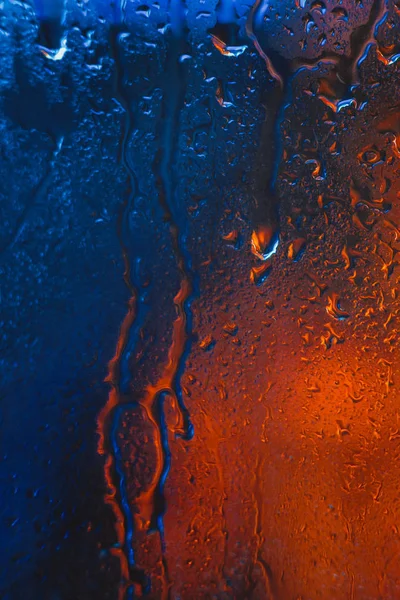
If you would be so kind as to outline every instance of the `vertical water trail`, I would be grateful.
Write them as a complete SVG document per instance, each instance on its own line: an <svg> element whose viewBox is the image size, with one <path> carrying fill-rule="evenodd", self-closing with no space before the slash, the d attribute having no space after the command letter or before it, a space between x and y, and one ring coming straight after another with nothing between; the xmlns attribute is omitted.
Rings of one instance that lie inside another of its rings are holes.
<svg viewBox="0 0 400 600"><path fill-rule="evenodd" d="M184 12L180 0L171 0L171 29L163 89L162 117L159 123L158 137L160 141L160 146L154 161L154 169L160 205L163 210L165 219L169 224L172 246L181 280L179 290L173 300L178 315L173 324L172 338L167 363L160 379L156 385L148 387L141 403L146 410L149 418L156 426L160 461L151 486L138 500L138 504L150 518L149 527L158 531L161 541L163 576L163 600L169 599L172 582L169 579L163 521L165 510L164 486L170 469L171 457L168 441L168 433L164 413L164 403L168 397L175 407L180 420L174 433L189 440L193 435L193 427L182 398L179 381L189 347L189 332L191 328L190 302L193 294L193 279L190 269L190 264L182 243L183 235L178 223L183 214L177 198L177 180L175 168L180 122L180 113L184 103L186 89L185 76L185 67L180 59L185 52L187 45L184 36Z"/></svg>
<svg viewBox="0 0 400 600"><path fill-rule="evenodd" d="M136 312L136 296L132 296L128 304L128 312L121 326L114 357L109 364L108 375L105 381L110 384L110 390L107 402L97 417L97 427L99 436L98 447L98 452L101 456L105 456L104 473L105 480L108 491L105 495L104 500L112 509L115 519L115 529L117 537L117 544L111 552L118 557L120 563L121 579L118 594L118 600L124 600L129 580L129 564L128 560L129 552L126 548L127 538L130 539L130 533L126 526L131 524L125 510L126 506L125 498L121 500L124 490L121 491L121 481L117 483L118 475L116 469L115 444L113 444L114 435L113 421L118 413L115 409L121 404L121 397L119 386L120 363L125 349L131 328L135 320Z"/></svg>
<svg viewBox="0 0 400 600"><path fill-rule="evenodd" d="M124 23L125 21L127 0L114 0L111 4L113 11L114 24L120 25Z"/></svg>
<svg viewBox="0 0 400 600"><path fill-rule="evenodd" d="M271 76L278 84L283 89L283 80L280 74L276 70L267 54L263 50L259 42L256 34L254 30L254 26L257 16L259 12L264 13L268 6L268 0L256 0L251 9L246 24L246 34L253 43L258 53L264 61L268 71Z"/></svg>
<svg viewBox="0 0 400 600"><path fill-rule="evenodd" d="M38 38L39 47L45 56L51 60L61 60L65 54L66 48L65 20L66 18L66 0L34 0L34 8L39 21Z"/></svg>
<svg viewBox="0 0 400 600"><path fill-rule="evenodd" d="M174 299L177 312L177 318L174 323L172 340L169 356L169 362L165 370L163 385L178 404L180 412L179 434L187 438L192 437L193 432L188 413L183 403L178 381L179 369L183 362L188 336L189 299L193 291L192 281L181 245L181 238L177 220L173 215L179 211L176 195L176 178L174 168L179 130L179 116L184 102L185 90L185 68L179 60L185 49L183 7L180 2L171 2L171 17L172 35L167 59L166 78L164 86L163 112L164 119L162 123L160 152L155 164L160 203L169 222L173 249L181 278L180 288ZM161 501L161 509L156 516L158 529L163 537L162 511L166 509L163 505L163 489L169 469L170 456L168 446L168 440L164 422L163 434L165 465L158 486L158 496ZM160 423L163 424L164 420L160 410Z"/></svg>
<svg viewBox="0 0 400 600"><path fill-rule="evenodd" d="M135 563L135 559L133 549L133 537L134 527L133 516L129 504L126 487L125 472L124 472L120 448L117 442L118 427L121 414L126 406L119 404L113 415L113 421L110 425L110 437L114 457L115 471L119 479L119 491L121 507L124 517L125 526L124 531L124 538L123 542L125 547L126 557L126 561L128 564L128 569L134 567ZM127 581L122 587L124 593L129 589L127 586L130 577L128 572L125 577Z"/></svg>
<svg viewBox="0 0 400 600"><path fill-rule="evenodd" d="M358 74L358 69L363 60L366 55L371 44L375 43L375 41L380 25L383 24L388 14L388 0L374 0L370 12L369 17L365 25L360 26L352 33L350 41L350 53L351 67L350 71L351 75L352 85L359 85Z"/></svg>
<svg viewBox="0 0 400 600"><path fill-rule="evenodd" d="M261 135L260 152L260 162L267 168L265 173L262 168L258 167L256 201L253 219L254 223L254 231L253 238L257 247L259 256L269 256L273 249L277 247L279 232L279 208L275 190L277 175L281 159L280 128L284 112L285 96L287 88L286 67L285 61L280 60L272 50L267 53L263 50L255 32L255 24L263 20L258 17L260 12L264 14L268 6L268 0L256 0L249 14L246 24L246 34L252 40L257 51L265 63L269 74L275 81L275 87L270 96ZM275 62L279 62L280 70L275 66L269 52L275 55Z"/></svg>
<svg viewBox="0 0 400 600"><path fill-rule="evenodd" d="M350 36L350 55L346 56L324 51L314 59L297 58L292 60L286 59L271 48L263 49L255 33L255 25L260 25L262 21L258 16L260 12L264 13L268 5L268 0L256 0L249 14L246 25L246 33L253 42L258 52L265 62L268 71L277 84L268 101L267 113L261 136L260 153L261 161L266 163L266 174L259 169L262 180L257 187L258 188L254 218L255 226L254 238L259 249L258 255L267 256L276 242L279 228L279 199L276 192L276 187L283 151L281 136L281 129L286 109L290 105L292 80L302 68L316 68L321 62L334 62L340 82L344 82L342 94L347 95L359 84L358 69L377 34L377 30L387 16L387 0L374 0L366 23L356 28Z"/></svg>
<svg viewBox="0 0 400 600"><path fill-rule="evenodd" d="M143 590L146 584L143 574L136 568L132 545L134 529L134 524L126 493L123 469L118 465L119 449L116 439L118 421L122 409L121 405L126 403L126 374L129 370L127 350L131 344L131 337L138 328L137 310L138 300L138 292L132 281L130 260L126 239L128 228L127 222L138 188L138 181L127 154L127 145L133 129L133 113L130 100L125 95L123 87L123 65L119 47L121 36L124 35L121 26L116 26L111 30L110 45L115 64L115 92L118 101L124 109L126 117L121 147L121 162L127 174L128 183L126 197L121 207L117 225L117 229L124 265L123 277L130 294L127 313L121 325L115 353L108 366L108 374L105 380L111 386L107 402L97 417L98 443L98 454L105 456L104 475L108 491L104 499L114 512L117 544L110 552L118 557L120 563L121 581L118 593L118 599L123 600L127 593L133 592L132 583L140 584Z"/></svg>
<svg viewBox="0 0 400 600"><path fill-rule="evenodd" d="M263 546L264 542L263 529L263 512L264 502L262 488L261 486L263 462L258 455L255 468L253 498L255 518L254 527L254 535L256 542L256 546L254 560L249 570L248 579L248 590L249 598L253 598L256 586L256 582L253 577L254 566L258 564L263 574L264 582L268 595L268 600L278 600L279 597L276 583L270 566L263 557Z"/></svg>
<svg viewBox="0 0 400 600"><path fill-rule="evenodd" d="M164 404L169 399L174 404L179 420L175 433L187 439L193 437L193 428L182 398L179 381L189 347L189 332L191 328L190 302L193 294L193 280L190 269L190 262L182 245L183 233L179 226L179 208L176 196L177 183L174 168L180 115L186 90L183 64L179 60L185 49L183 8L179 0L171 0L171 36L163 88L163 117L159 125L160 150L153 161L160 203L170 227L172 246L181 280L179 289L173 300L178 315L173 324L172 339L167 362L158 383L147 387L139 403L145 410L149 422L153 427L157 457L151 482L135 501L138 513L137 522L141 522L150 531L157 531L160 536L162 554L163 588L163 598L167 600L170 596L171 584L166 560L163 517L165 511L164 486L170 467L171 458L168 440L168 432L164 414ZM112 552L119 557L122 579L119 591L120 600L133 592L132 584L140 583L143 591L145 583L143 575L136 566L132 543L135 525L126 491L125 478L117 438L119 419L129 400L121 374L124 370L128 373L130 368L126 363L130 340L138 327L137 317L138 293L131 278L128 248L124 239L127 219L138 187L138 183L127 154L127 146L132 130L133 115L129 100L125 95L122 84L123 66L119 51L119 37L124 34L117 27L112 42L116 68L116 84L117 96L126 113L126 122L122 145L122 162L128 175L129 192L121 210L118 231L125 267L124 279L131 295L128 305L128 312L122 323L114 357L110 362L107 380L111 387L107 403L98 416L99 454L106 456L104 472L108 490L105 500L112 508L116 520L117 547Z"/></svg>

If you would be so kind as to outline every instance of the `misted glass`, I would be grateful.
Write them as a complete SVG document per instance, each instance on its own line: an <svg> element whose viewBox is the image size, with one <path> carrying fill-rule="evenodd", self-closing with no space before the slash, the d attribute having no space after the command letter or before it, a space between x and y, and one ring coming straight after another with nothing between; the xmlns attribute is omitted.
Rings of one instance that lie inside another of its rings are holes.
<svg viewBox="0 0 400 600"><path fill-rule="evenodd" d="M400 222L400 0L236 0L31 0L0 1L0 316L1 334L0 471L1 599L14 600L398 600L400 596L400 395L399 334Z"/></svg>

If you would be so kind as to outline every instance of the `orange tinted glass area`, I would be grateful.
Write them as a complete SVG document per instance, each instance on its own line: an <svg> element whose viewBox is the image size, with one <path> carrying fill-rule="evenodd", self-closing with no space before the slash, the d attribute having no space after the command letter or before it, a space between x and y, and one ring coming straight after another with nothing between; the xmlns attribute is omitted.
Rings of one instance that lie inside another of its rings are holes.
<svg viewBox="0 0 400 600"><path fill-rule="evenodd" d="M177 138L169 124L188 102L196 103L189 76L176 92L165 90L163 145L155 165L155 186L163 221L151 242L159 246L165 268L148 265L149 278L139 282L134 293L138 305L126 316L110 371L111 397L99 418L100 452L108 458L109 497L120 532L121 573L120 598L146 593L153 599L371 600L400 598L400 515L398 454L400 446L399 351L400 150L399 51L392 33L399 30L399 9L396 3L310 2L253 7L246 20L251 60L219 28L211 38L215 60L235 65L230 76L215 79L215 96L206 107L206 136L183 118ZM196 174L185 163L192 152L211 152L215 167L207 172L208 189L191 187ZM133 328L138 345L128 351L129 384L121 383L121 367ZM259 122L251 96L255 80L266 110ZM246 63L249 80L248 92L235 87L235 78ZM254 146L238 147L242 129L256 130ZM159 306L144 310L146 289L155 286ZM241 166L231 178L218 161ZM176 207L182 197L188 200L181 214ZM280 26L279 34L267 28L272 22ZM212 70L205 55L205 79ZM235 103L243 108L242 115L230 109Z"/></svg>

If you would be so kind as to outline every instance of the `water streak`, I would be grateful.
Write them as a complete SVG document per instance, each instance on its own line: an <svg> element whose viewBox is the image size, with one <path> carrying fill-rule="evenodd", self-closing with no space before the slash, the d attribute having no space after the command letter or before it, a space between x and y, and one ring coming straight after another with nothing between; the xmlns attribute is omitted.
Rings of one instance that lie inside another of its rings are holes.
<svg viewBox="0 0 400 600"><path fill-rule="evenodd" d="M115 89L118 100L125 110L126 119L121 148L121 161L128 176L128 191L120 211L117 228L124 264L124 280L130 294L127 313L121 325L115 353L108 366L108 374L105 380L111 386L107 402L99 414L97 420L97 428L99 436L98 453L105 457L104 476L109 491L105 496L105 501L111 508L114 514L117 539L117 546L111 553L117 556L120 563L121 581L118 592L118 600L123 600L131 589L133 580L145 588L145 580L142 573L136 569L132 545L134 525L126 494L123 470L118 464L119 450L116 440L116 429L121 411L121 406L126 400L121 390L121 371L126 371L131 335L137 322L138 292L132 281L130 260L127 244L125 240L128 219L138 187L137 179L127 154L127 146L132 130L133 116L129 101L125 96L123 85L123 67L121 57L120 41L123 34L121 28L116 27L111 37L111 48L115 64Z"/></svg>
<svg viewBox="0 0 400 600"><path fill-rule="evenodd" d="M172 329L172 339L167 361L160 379L153 385L148 385L138 402L144 409L148 423L153 426L156 458L151 481L135 500L136 516L134 521L127 494L126 481L117 436L122 407L126 408L128 399L122 371L129 373L128 357L133 335L138 328L137 317L138 293L131 280L128 248L124 239L127 228L127 221L138 185L127 155L127 146L132 130L132 113L122 88L123 70L116 37L114 51L116 57L118 97L126 112L126 123L122 146L122 161L128 175L130 192L124 204L119 221L119 236L125 264L125 281L131 294L128 312L122 324L114 358L110 361L107 381L112 385L108 401L98 417L99 453L106 456L105 477L109 491L105 500L112 508L115 515L120 564L122 577L119 593L121 600L132 588L132 583L142 581L143 592L143 575L136 566L133 545L135 522L140 523L149 531L157 531L160 537L162 556L163 599L167 600L170 596L171 585L165 553L166 547L163 518L165 511L164 487L170 469L171 457L165 413L165 403L171 401L178 416L178 423L175 429L176 435L189 439L193 436L193 428L186 408L183 401L179 381L189 347L189 334L191 327L190 303L193 292L193 280L190 270L190 263L182 243L183 234L174 215L178 211L174 167L179 127L179 117L185 95L184 66L179 59L186 45L183 35L182 6L175 3L172 12L172 32L167 60L163 104L163 118L160 122L160 149L154 160L154 168L159 195L159 201L169 225L173 250L181 280L179 289L173 300L177 314Z"/></svg>

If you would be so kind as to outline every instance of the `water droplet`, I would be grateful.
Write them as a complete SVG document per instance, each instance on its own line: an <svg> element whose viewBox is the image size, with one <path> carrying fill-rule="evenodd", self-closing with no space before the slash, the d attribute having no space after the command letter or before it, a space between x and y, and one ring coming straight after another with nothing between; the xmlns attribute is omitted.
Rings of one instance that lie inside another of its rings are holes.
<svg viewBox="0 0 400 600"><path fill-rule="evenodd" d="M269 226L260 226L258 229L253 231L251 239L251 249L253 254L262 261L268 260L271 256L277 252L279 241L279 235L275 227Z"/></svg>

